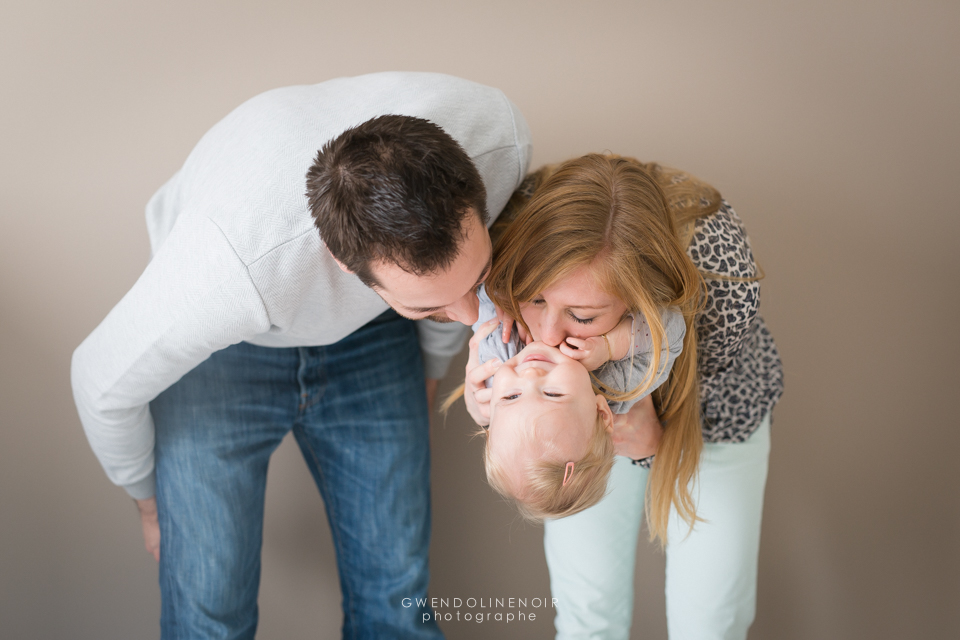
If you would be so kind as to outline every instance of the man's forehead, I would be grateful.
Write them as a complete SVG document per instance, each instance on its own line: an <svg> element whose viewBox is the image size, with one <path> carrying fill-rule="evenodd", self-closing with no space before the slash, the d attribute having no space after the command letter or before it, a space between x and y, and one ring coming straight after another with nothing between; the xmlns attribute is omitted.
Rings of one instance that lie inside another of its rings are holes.
<svg viewBox="0 0 960 640"><path fill-rule="evenodd" d="M383 291L395 297L403 297L405 304L414 304L414 300L419 300L418 307L443 306L456 300L470 289L481 284L489 271L492 261L492 252L488 252L486 261L470 269L466 264L439 272L426 274L414 274L398 266L388 266L374 267L374 271ZM431 298L446 298L451 296L443 294L452 288L460 290L459 295L450 300L432 302Z"/></svg>

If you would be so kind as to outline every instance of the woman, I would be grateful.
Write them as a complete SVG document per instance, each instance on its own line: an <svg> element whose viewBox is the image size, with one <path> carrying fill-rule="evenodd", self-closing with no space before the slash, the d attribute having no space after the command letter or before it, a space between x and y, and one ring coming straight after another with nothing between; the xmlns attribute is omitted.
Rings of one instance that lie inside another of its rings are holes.
<svg viewBox="0 0 960 640"><path fill-rule="evenodd" d="M672 638L744 638L754 617L759 533L769 450L770 411L782 393L782 369L776 348L758 312L759 275L743 225L730 206L712 188L683 173L614 156L589 155L533 174L515 196L514 206L526 201L498 242L487 287L491 296L532 338L555 346L568 339L601 335L628 312L652 317L657 307L680 307L688 324L683 351L664 386L654 395L654 403L641 403L630 413L633 424L664 423L662 440L650 471L619 457L611 474L607 497L597 505L569 518L545 521L545 544L553 595L557 600L557 637L626 638L630 632L634 554L645 502L650 535L667 545L667 624ZM479 418L489 394L480 389L490 367L467 368L467 402L473 416Z"/></svg>

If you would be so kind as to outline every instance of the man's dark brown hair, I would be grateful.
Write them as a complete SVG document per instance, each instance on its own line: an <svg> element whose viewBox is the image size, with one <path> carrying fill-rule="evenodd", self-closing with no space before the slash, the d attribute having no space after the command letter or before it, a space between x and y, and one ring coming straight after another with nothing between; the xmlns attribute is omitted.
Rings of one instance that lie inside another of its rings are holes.
<svg viewBox="0 0 960 640"><path fill-rule="evenodd" d="M367 121L346 131L323 146L307 174L307 195L314 220L322 239L332 254L368 286L378 285L370 270L371 261L391 262L418 276L444 270L451 265L460 250L466 216L477 214L485 224L487 220L485 188L476 167L461 146L438 126L426 120L410 116L384 115Z"/></svg>

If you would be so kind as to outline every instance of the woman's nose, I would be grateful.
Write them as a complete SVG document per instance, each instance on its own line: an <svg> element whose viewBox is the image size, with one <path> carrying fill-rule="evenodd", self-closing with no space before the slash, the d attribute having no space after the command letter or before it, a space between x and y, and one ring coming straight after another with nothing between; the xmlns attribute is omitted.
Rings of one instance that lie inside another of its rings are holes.
<svg viewBox="0 0 960 640"><path fill-rule="evenodd" d="M557 347L567 337L558 323L545 318L541 323L540 340L550 346Z"/></svg>

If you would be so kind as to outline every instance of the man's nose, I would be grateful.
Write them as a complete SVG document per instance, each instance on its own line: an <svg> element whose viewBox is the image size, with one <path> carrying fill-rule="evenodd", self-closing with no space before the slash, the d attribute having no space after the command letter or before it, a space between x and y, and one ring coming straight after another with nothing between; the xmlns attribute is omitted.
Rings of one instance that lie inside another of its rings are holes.
<svg viewBox="0 0 960 640"><path fill-rule="evenodd" d="M478 320L479 300L477 294L472 291L446 309L446 313L449 318L467 325L472 325Z"/></svg>

